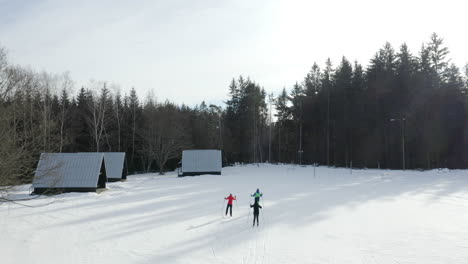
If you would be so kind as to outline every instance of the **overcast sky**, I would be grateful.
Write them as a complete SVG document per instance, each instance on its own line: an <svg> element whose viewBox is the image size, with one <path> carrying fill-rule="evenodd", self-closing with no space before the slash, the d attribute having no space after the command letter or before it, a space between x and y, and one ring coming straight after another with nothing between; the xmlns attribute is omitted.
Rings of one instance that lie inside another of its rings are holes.
<svg viewBox="0 0 468 264"><path fill-rule="evenodd" d="M396 0L390 1L364 0L288 1L265 0L171 0L161 1L79 0L0 0L0 45L7 49L10 62L28 66L38 71L58 73L69 71L76 82L76 89L92 80L100 80L120 85L123 94L134 86L140 96L146 96L151 89L159 100L168 99L177 103L197 104L204 100L210 103L219 103L227 99L228 86L232 78L241 75L250 77L270 92L278 92L284 87L289 88L297 81L301 81L315 60L322 67L327 57L337 64L344 54L351 61L357 60L366 66L371 56L388 41L397 49L405 41L416 55L422 43L427 41L432 32L437 32L445 41L450 50L450 57L460 68L468 62L468 5L466 0L424 1Z"/></svg>

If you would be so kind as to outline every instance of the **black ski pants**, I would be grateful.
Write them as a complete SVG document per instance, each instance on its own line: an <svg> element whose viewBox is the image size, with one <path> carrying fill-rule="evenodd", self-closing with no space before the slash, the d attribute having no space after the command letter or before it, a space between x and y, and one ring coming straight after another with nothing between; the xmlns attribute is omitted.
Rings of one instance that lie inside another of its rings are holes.
<svg viewBox="0 0 468 264"><path fill-rule="evenodd" d="M230 210L230 215L232 218L232 205L228 204L226 208L226 212L225 215L227 215L228 211L229 208Z"/></svg>
<svg viewBox="0 0 468 264"><path fill-rule="evenodd" d="M257 222L257 227L259 224L259 217L258 219L259 215L258 212L256 215L254 212L253 219L253 227L255 224L255 219Z"/></svg>

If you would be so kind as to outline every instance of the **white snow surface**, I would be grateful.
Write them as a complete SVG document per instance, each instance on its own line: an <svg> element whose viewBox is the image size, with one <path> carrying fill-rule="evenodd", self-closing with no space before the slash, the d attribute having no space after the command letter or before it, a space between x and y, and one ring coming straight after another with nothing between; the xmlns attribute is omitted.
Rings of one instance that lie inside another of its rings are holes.
<svg viewBox="0 0 468 264"><path fill-rule="evenodd" d="M401 171L393 170L356 170L321 167L314 168L289 165L273 165L259 164L223 168L223 175L209 175L179 178L173 173L163 176L155 174L130 175L126 182L108 183L106 191L99 193L70 193L48 197L44 196L21 203L30 207L9 203L0 203L0 247L1 263L48 263L52 264L75 263L142 263L258 263L334 263L353 264L468 263L468 170ZM258 187L263 194L259 227L252 227L252 215L249 205L252 201L251 195ZM239 198L233 209L233 217L222 217L226 204L224 199L230 192ZM25 185L10 195L10 198L28 198L30 185Z"/></svg>

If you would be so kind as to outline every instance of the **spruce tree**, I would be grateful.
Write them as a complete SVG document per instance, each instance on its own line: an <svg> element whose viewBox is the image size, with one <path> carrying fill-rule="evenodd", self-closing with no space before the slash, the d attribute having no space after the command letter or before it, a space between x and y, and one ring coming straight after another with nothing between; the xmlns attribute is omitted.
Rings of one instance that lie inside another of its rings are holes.
<svg viewBox="0 0 468 264"><path fill-rule="evenodd" d="M467 63L464 68L464 89L467 90L468 88L468 63Z"/></svg>
<svg viewBox="0 0 468 264"><path fill-rule="evenodd" d="M330 58L327 58L325 65L326 65L323 73L321 81L322 87L322 99L321 101L325 104L320 108L325 109L325 115L324 119L326 120L325 123L326 128L325 137L326 146L325 149L325 161L327 166L331 166L330 160L331 150L330 152L331 134L331 112L332 100L331 95L333 87L333 82L332 77L334 73L332 63Z"/></svg>
<svg viewBox="0 0 468 264"><path fill-rule="evenodd" d="M356 102L356 93L352 88L352 76L353 72L351 64L344 56L341 62L337 68L333 77L334 79L334 87L332 95L335 101L334 107L335 111L332 119L334 120L335 126L335 130L333 136L335 139L333 146L334 150L334 162L338 162L338 165L343 166L347 166L350 164L351 152L351 126L355 119L353 106Z"/></svg>
<svg viewBox="0 0 468 264"><path fill-rule="evenodd" d="M307 74L304 80L303 84L305 95L310 96L312 96L317 95L321 88L321 72L320 68L317 63L314 62L313 66L312 66L310 71Z"/></svg>
<svg viewBox="0 0 468 264"><path fill-rule="evenodd" d="M427 45L428 48L431 65L436 75L435 78L435 82L436 88L439 88L446 79L446 71L448 67L449 60L445 59L449 52L448 48L443 46L443 39L439 37L436 33L433 33L430 38L430 40Z"/></svg>

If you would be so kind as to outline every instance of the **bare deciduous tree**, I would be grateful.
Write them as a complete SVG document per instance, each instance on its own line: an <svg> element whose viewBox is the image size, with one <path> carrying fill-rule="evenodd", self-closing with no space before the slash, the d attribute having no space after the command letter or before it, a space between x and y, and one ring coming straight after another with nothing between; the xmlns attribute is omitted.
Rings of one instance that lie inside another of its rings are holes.
<svg viewBox="0 0 468 264"><path fill-rule="evenodd" d="M188 134L184 131L184 123L180 112L175 105L168 102L161 105L156 104L154 101L150 100L145 106L145 122L146 126L144 137L146 142L145 153L150 160L155 160L158 166L160 175L164 174L164 169L168 160L175 158L180 157L182 150L188 146L189 141L187 137ZM149 161L146 167L150 166Z"/></svg>
<svg viewBox="0 0 468 264"><path fill-rule="evenodd" d="M31 178L33 164L35 160L34 155L38 150L34 148L34 140L30 139L38 135L31 132L33 129L27 127L28 119L26 111L24 96L26 90L31 89L33 77L31 72L18 67L8 67L6 60L6 55L0 47L0 198L6 197L8 191L17 185Z"/></svg>
<svg viewBox="0 0 468 264"><path fill-rule="evenodd" d="M106 100L100 100L95 96L88 96L88 101L87 99L88 106L91 112L91 116L88 117L87 120L92 131L92 136L95 142L96 152L100 151L101 140L102 142L105 129L106 105L105 106ZM106 89L105 83L104 82L103 91ZM88 90L88 94L92 92Z"/></svg>
<svg viewBox="0 0 468 264"><path fill-rule="evenodd" d="M38 83L39 107L40 112L41 116L41 131L42 141L42 146L41 150L44 152L48 152L55 151L57 146L56 139L54 134L58 126L57 121L53 114L52 104L53 94L57 92L57 76L51 75L47 73L43 72L37 77L39 78Z"/></svg>
<svg viewBox="0 0 468 264"><path fill-rule="evenodd" d="M9 190L15 185L19 183L18 179L21 173L21 169L17 167L20 163L21 159L24 155L25 148L17 147L16 143L13 138L15 133L10 125L12 117L9 115L11 110L6 107L0 106L0 176L0 196L4 196L8 190Z"/></svg>
<svg viewBox="0 0 468 264"><path fill-rule="evenodd" d="M73 87L73 82L70 77L68 72L62 75L60 79L61 94L60 99L60 111L58 119L59 119L60 133L60 139L59 152L62 152L62 149L64 144L65 132L64 133L65 124L68 118L69 110L70 112L69 97L69 93Z"/></svg>

